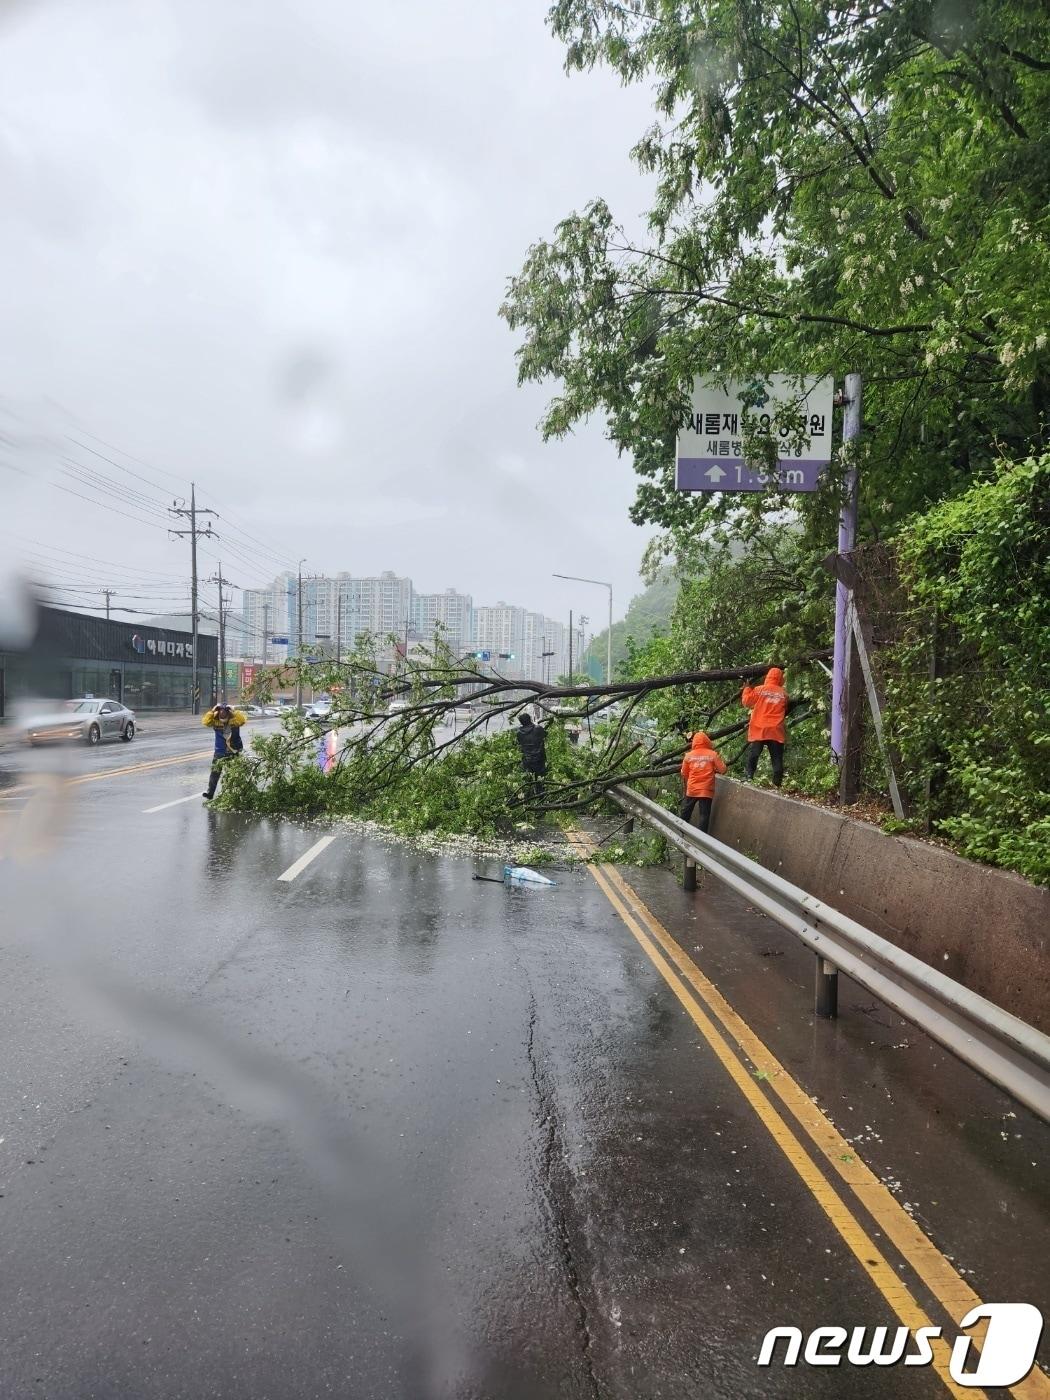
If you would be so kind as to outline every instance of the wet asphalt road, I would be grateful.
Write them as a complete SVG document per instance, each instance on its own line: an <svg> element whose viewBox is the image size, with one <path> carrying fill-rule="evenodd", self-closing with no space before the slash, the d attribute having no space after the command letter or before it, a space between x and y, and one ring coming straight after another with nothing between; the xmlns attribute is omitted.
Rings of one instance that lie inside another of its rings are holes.
<svg viewBox="0 0 1050 1400"><path fill-rule="evenodd" d="M63 756L76 784L28 775L26 754L0 755L6 774L0 820L0 1053L4 1069L0 1091L0 1396L69 1397L589 1397L928 1396L947 1393L931 1369L757 1368L756 1355L767 1327L894 1324L886 1301L589 873L561 871L557 890L514 891L471 881L471 861L424 855L341 828L282 826L203 809L209 737L193 730L149 730L133 743ZM774 928L716 889L685 897L663 870L632 873L633 886L955 1264L981 1297L1046 1303L1047 1130L847 986L837 1026L812 1023L809 962ZM870 1219L862 1221L925 1308L938 1305ZM333 831L336 838L290 881L277 878Z"/></svg>

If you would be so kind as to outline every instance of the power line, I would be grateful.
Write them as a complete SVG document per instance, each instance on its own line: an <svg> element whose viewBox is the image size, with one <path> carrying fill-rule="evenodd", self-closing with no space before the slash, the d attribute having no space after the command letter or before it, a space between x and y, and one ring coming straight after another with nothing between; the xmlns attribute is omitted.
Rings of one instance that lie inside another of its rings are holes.
<svg viewBox="0 0 1050 1400"><path fill-rule="evenodd" d="M229 528L234 530L259 548L254 552L262 551L263 555L271 558L279 565L289 570L294 566L290 556L283 556L259 539L233 522L229 516L219 512L218 518Z"/></svg>
<svg viewBox="0 0 1050 1400"><path fill-rule="evenodd" d="M261 565L259 561L247 555L227 538L223 536L216 531L213 537L217 539L222 539L224 551L227 555L231 555L246 568L261 574L266 566ZM202 549L202 553L218 562L218 557L210 550Z"/></svg>
<svg viewBox="0 0 1050 1400"><path fill-rule="evenodd" d="M167 508L157 497L132 487L71 456L62 456L57 471L85 490L79 491L59 481L47 479L45 484L111 513L154 528L166 528L161 522ZM228 514L217 510L202 511L222 519L224 529L222 533L229 553L248 568L267 575L277 568L283 571L291 571L292 560L244 527ZM63 433L64 440L157 491L165 489L157 480L127 467L113 457L92 447L80 439L86 436L151 472L155 472L182 483L186 479L164 469L156 468L86 429L78 427L79 436ZM32 476L30 472L5 461L0 464L24 476Z"/></svg>
<svg viewBox="0 0 1050 1400"><path fill-rule="evenodd" d="M51 591L81 594L92 594L108 593L115 596L143 601L155 600L161 602L183 601L183 599L167 595L147 593L143 594L130 593L121 588L101 588L96 585L64 585L52 584L40 579L29 579L36 586Z"/></svg>
<svg viewBox="0 0 1050 1400"><path fill-rule="evenodd" d="M97 499L83 494L54 481L47 481L46 484L98 507L145 525L164 530L165 526L139 516L132 515Z"/></svg>
<svg viewBox="0 0 1050 1400"><path fill-rule="evenodd" d="M290 557L284 555L237 523L227 512L215 511L216 516L227 526L251 542L278 563L289 568L292 564ZM67 439L111 465L145 483L163 490L159 483L124 466L113 458L90 447L71 435L65 434ZM150 471L157 472L185 484L186 479L164 469L160 469L109 443L86 430L80 429L82 433ZM218 499L211 491L201 493L205 499L209 497L220 504Z"/></svg>
<svg viewBox="0 0 1050 1400"><path fill-rule="evenodd" d="M120 612L132 615L146 617L177 617L183 615L180 610L170 611L159 611L152 609L147 609L116 606L111 609L115 612ZM81 613L97 611L102 612L106 611L105 604L77 604L69 606L68 611ZM53 605L45 601L43 607L52 607Z"/></svg>
<svg viewBox="0 0 1050 1400"><path fill-rule="evenodd" d="M188 479L165 469L157 467L136 457L123 449L103 439L79 425L78 430L82 435L89 437L141 466L177 481L183 485L190 484Z"/></svg>
<svg viewBox="0 0 1050 1400"><path fill-rule="evenodd" d="M132 567L119 565L112 561L66 549L19 535L7 530L0 530L0 532L12 539L22 539L24 543L37 546L44 551L65 555L103 565L112 569L121 569L127 572L146 574L155 574L159 577L176 578L180 576L168 574L138 566Z"/></svg>
<svg viewBox="0 0 1050 1400"><path fill-rule="evenodd" d="M67 440L72 442L83 450L88 452L131 476L145 483L168 493L168 488L161 486L161 484L151 480L134 471L102 453L100 453L86 444L80 442L69 434L65 434ZM122 449L116 448L110 450L120 451ZM132 457L131 460L137 461L138 459ZM140 465L149 466L145 463L140 463ZM175 477L176 481L182 478Z"/></svg>
<svg viewBox="0 0 1050 1400"><path fill-rule="evenodd" d="M66 465L60 466L60 470L87 485L137 508L156 513L163 513L165 507L154 497L116 481L94 468L79 462L74 458L64 456L59 460Z"/></svg>

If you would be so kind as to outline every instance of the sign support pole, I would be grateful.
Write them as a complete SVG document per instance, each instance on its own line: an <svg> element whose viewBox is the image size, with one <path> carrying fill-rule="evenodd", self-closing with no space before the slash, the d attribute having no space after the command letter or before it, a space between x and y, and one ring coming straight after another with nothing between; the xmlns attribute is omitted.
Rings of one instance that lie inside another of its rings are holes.
<svg viewBox="0 0 1050 1400"><path fill-rule="evenodd" d="M862 408L862 376L854 373L845 375L843 451L847 467L838 530L838 556L850 553L855 548L858 510L858 469L855 446L860 435ZM836 583L835 624L832 681L831 747L836 761L843 764L846 753L846 710L848 702L847 672L851 642L848 611L851 591L839 578Z"/></svg>

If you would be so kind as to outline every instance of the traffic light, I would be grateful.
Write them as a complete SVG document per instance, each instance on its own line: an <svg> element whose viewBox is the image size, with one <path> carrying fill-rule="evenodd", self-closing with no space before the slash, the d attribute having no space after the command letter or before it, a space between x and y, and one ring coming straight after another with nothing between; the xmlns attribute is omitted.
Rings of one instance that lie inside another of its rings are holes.
<svg viewBox="0 0 1050 1400"><path fill-rule="evenodd" d="M488 650L479 650L472 653L473 659L488 662L491 658L491 652Z"/></svg>
<svg viewBox="0 0 1050 1400"><path fill-rule="evenodd" d="M515 659L515 653L499 653L499 659Z"/></svg>

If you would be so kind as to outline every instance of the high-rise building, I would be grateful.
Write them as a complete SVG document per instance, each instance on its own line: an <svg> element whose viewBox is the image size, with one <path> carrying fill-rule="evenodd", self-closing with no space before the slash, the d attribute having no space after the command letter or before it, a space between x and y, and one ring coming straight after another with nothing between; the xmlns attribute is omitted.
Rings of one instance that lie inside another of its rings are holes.
<svg viewBox="0 0 1050 1400"><path fill-rule="evenodd" d="M411 578L399 576L390 570L376 576L347 578L347 590L360 631L368 631L384 641L390 634L402 639L411 626L413 606L413 586Z"/></svg>
<svg viewBox="0 0 1050 1400"><path fill-rule="evenodd" d="M522 674L522 678L540 681L544 681L544 661L543 654L547 649L545 644L546 630L546 619L542 613L527 612L525 618Z"/></svg>
<svg viewBox="0 0 1050 1400"><path fill-rule="evenodd" d="M545 683L554 684L560 676L567 672L567 627L564 623L545 616L542 652L542 671L540 677Z"/></svg>
<svg viewBox="0 0 1050 1400"><path fill-rule="evenodd" d="M290 655L297 651L301 615L303 648L325 650L334 655L347 656L363 633L372 634L377 640L379 654L394 653L387 640L392 633L402 642L411 623L413 590L411 579L387 572L375 577L355 577L344 571L335 576L319 575L303 576L301 607L298 595L298 577L287 575L287 634L290 639ZM254 614L259 608L258 601L253 599L251 605Z"/></svg>
<svg viewBox="0 0 1050 1400"><path fill-rule="evenodd" d="M243 590L240 634L236 639L236 646L244 658L260 661L283 662L290 653L294 639L294 630L292 609L296 580L292 574L285 573L278 576L269 588ZM228 647L228 654L234 654Z"/></svg>
<svg viewBox="0 0 1050 1400"><path fill-rule="evenodd" d="M518 679L527 674L525 650L526 609L500 601L496 606L474 608L474 643L477 650L490 651L492 668L507 678Z"/></svg>
<svg viewBox="0 0 1050 1400"><path fill-rule="evenodd" d="M432 646L438 627L445 642L460 655L476 650L489 651L491 668L511 679L528 679L551 683L569 670L567 624L502 601L493 606L474 607L472 596L450 587L441 592L416 594L411 579L389 571L361 578L344 571L334 576L303 576L301 615L303 648L348 657L364 633L375 638L377 662L383 670L399 664L406 645ZM235 628L241 653L246 659L275 662L296 656L300 613L297 575L284 572L268 588L243 590L241 616ZM580 670L582 635L577 618L573 641L574 669Z"/></svg>
<svg viewBox="0 0 1050 1400"><path fill-rule="evenodd" d="M413 601L414 629L420 641L432 645L439 626L442 640L457 654L471 648L473 640L473 605L471 596L448 587L443 593L415 593Z"/></svg>

